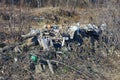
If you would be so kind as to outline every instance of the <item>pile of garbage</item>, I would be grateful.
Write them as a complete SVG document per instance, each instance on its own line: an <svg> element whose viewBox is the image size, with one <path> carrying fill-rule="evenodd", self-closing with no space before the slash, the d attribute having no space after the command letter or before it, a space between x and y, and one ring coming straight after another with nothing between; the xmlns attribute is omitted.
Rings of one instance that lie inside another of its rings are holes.
<svg viewBox="0 0 120 80"><path fill-rule="evenodd" d="M60 63L56 61L53 61L59 58L57 57L60 56L63 54L64 50L69 52L74 51L74 47L71 43L77 44L77 48L78 47L82 46L84 38L91 38L91 41L94 47L94 42L97 41L99 41L99 37L106 28L108 26L105 24L101 24L103 25L98 26L91 24L80 25L78 22L76 25L72 26L67 26L66 29L61 27L57 25L53 25L45 26L43 30L35 29L33 29L31 28L29 33L21 36L23 40L21 43L16 43L8 45L5 45L2 49L1 47L1 51L3 54L9 52L22 54L20 53L27 53L28 56L29 54L29 60L30 64L29 66L30 70L36 71L36 73L38 73L46 69L46 67L44 66L48 65L50 70L53 75L54 73L54 67L58 65ZM14 57L14 62L17 62L18 60L18 58ZM32 50L34 51L36 52L32 52Z"/></svg>

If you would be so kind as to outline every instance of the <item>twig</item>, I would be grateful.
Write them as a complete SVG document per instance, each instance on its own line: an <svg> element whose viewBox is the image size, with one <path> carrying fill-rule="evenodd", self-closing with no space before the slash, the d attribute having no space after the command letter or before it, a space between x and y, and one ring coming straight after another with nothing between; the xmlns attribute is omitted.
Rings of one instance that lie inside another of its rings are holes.
<svg viewBox="0 0 120 80"><path fill-rule="evenodd" d="M79 73L82 73L80 71L70 66L65 63L58 61L54 60L50 60L50 62L53 62L61 64L66 66L75 71Z"/></svg>

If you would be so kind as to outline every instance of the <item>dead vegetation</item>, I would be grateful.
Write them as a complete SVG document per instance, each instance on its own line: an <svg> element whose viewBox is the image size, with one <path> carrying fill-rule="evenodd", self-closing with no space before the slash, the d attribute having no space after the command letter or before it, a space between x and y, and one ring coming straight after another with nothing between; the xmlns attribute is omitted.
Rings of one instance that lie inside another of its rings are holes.
<svg viewBox="0 0 120 80"><path fill-rule="evenodd" d="M107 7L105 6L94 8L93 7L78 9L80 8L73 10L65 9L57 7L53 8L54 7L37 8L39 9L33 8L27 8L28 12L24 8L18 13L20 11L16 11L20 8L14 10L15 13L5 14L4 13L5 11L0 12L0 45L0 79L3 80L30 80L57 80L55 79L62 80L118 80L120 79L119 74L120 76L120 58L119 60L120 54L120 38L119 34L120 30L119 28L120 22L119 6L111 5ZM61 25L63 29L61 32L62 32L67 29L66 26L70 26L76 22L80 22L81 24L85 24L92 23L90 24L100 25L100 24L105 22L108 26L106 30L100 35L99 40L94 42L94 46L91 42L91 38L87 38L83 39L83 43L80 47L76 42L74 43L70 43L72 50L70 51L66 50L66 46L62 47L61 49L62 53L55 51L55 49L50 47L50 51L43 51L42 47L38 45L36 46L30 44L32 39L28 40L24 40L21 36L22 33L22 35L28 33L30 28L40 29L40 31L43 27L43 25L53 25L57 24ZM37 55L38 59L38 61L37 65L31 63L31 59L29 55L30 53ZM53 70L48 68L51 66L51 65L46 63L51 63L53 66ZM43 69L40 68L41 64ZM6 46L10 48L3 47ZM17 46L15 45L21 45L19 46L15 47ZM3 51L1 50L7 50L5 51L1 52ZM46 66L44 70L44 65ZM32 46L27 46L27 45L31 45ZM111 4L115 4L115 1L114 3ZM7 11L10 12L12 11ZM10 15L12 14L13 16ZM14 16L17 15L16 17ZM55 74L50 74L53 73Z"/></svg>

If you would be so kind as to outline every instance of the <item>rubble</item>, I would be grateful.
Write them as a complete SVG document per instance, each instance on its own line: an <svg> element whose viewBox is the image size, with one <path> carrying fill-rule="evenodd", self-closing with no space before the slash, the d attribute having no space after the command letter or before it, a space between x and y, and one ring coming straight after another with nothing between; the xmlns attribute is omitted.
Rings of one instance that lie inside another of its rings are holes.
<svg viewBox="0 0 120 80"><path fill-rule="evenodd" d="M73 51L71 50L75 50L78 48L74 49L76 47L72 44L76 44L77 42L77 47L83 46L82 45L83 41L85 37L89 38L89 37L93 38L93 35L95 38L97 34L99 38L99 34L100 35L102 34L98 32L102 32L104 29L101 27L107 26L102 24L100 27L100 28L95 25L89 24L85 25L83 25L87 27L82 28L78 22L75 26L71 26L67 28L67 31L61 32L59 31L61 31L58 25L52 25L42 30L37 29L33 29L31 28L29 33L25 34L26 35L21 35L22 39L23 37L23 42L20 44L11 44L6 46L2 48L3 53L4 52L12 50L16 53L23 53L26 46L27 47L29 48L34 47L38 47L38 51L40 52L29 53L27 50L26 52L29 56L29 68L31 71L35 71L36 73L40 73L46 69L45 65L46 66L48 66L52 74L54 74L54 66L58 64L59 63L55 61L51 61L52 59L56 59L58 58L66 52ZM14 61L16 64L19 60L19 58L15 56L14 59ZM5 56L2 58L6 61L10 58L8 57L7 59L7 56ZM71 67L69 68L71 68L76 71L78 71L77 70ZM50 35L51 33L55 36ZM27 42L28 40L28 44ZM68 58L67 56L66 58ZM33 49L34 51L34 48ZM62 50L63 49L65 50Z"/></svg>
<svg viewBox="0 0 120 80"><path fill-rule="evenodd" d="M24 45L30 46L34 46L38 45L43 48L44 51L48 51L51 49L49 48L54 48L55 51L56 49L56 51L61 49L61 48L65 46L65 47L69 48L71 42L77 42L79 47L79 45L82 45L83 41L83 40L86 36L87 38L91 37L91 40L94 44L94 40L99 40L99 34L100 36L103 30L104 30L107 25L105 24L100 25L100 27L97 26L93 24L80 25L80 23L76 23L76 25L68 27L67 31L65 31L61 33L60 31L61 31L58 25L50 25L46 27L43 28L47 28L45 30L33 29L31 28L29 33L25 34L26 35L22 35L20 36L26 40L28 40L28 43L26 44L24 44L20 46L17 46L20 44L11 44L6 46L2 49L3 51L3 52L7 50L15 50L15 52L19 52L21 53L23 48L20 48L26 46ZM53 34L55 36L53 36L49 34Z"/></svg>

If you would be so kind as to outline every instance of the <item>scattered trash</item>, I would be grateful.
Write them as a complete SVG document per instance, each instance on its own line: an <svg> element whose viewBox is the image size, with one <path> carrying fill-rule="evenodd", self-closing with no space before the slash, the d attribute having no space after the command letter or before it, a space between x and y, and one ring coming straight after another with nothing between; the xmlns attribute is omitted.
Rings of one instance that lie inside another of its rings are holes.
<svg viewBox="0 0 120 80"><path fill-rule="evenodd" d="M16 58L14 58L14 60L16 63L18 59Z"/></svg>
<svg viewBox="0 0 120 80"><path fill-rule="evenodd" d="M57 25L52 25L51 27L51 31L52 30L55 32L59 32L59 26Z"/></svg>
<svg viewBox="0 0 120 80"><path fill-rule="evenodd" d="M33 62L37 62L38 58L36 55L30 54L30 58Z"/></svg>
<svg viewBox="0 0 120 80"><path fill-rule="evenodd" d="M29 51L29 48L33 47L31 48L34 50L39 49L37 53L36 51L35 54L31 53L29 55L30 62L29 67L31 71L35 71L35 73L39 73L43 71L46 67L45 68L46 64L53 75L54 73L54 66L52 62L49 60L54 59L55 59L59 57L60 59L60 55L62 55L66 52L73 51L71 50L75 50L78 48L74 49L77 46L78 47L82 46L84 39L85 38L91 38L91 40L93 40L99 38L99 35L101 35L101 33L105 28L102 27L107 26L106 24L103 24L99 27L95 25L91 24L88 24L84 25L84 27L81 26L80 23L78 23L74 26L70 26L66 31L60 32L60 27L57 25L51 25L47 26L45 30L33 29L31 28L30 32L24 35L21 35L22 38L24 38L22 43L20 44L15 44L5 45L2 49L3 52L9 51L13 51L17 53L21 53ZM4 61L8 61L10 58L9 56L5 55L4 54L2 58ZM14 57L14 61L15 63L18 62L19 57ZM75 43L76 46L74 46ZM94 44L94 41L93 42ZM45 56L42 56L43 55Z"/></svg>

